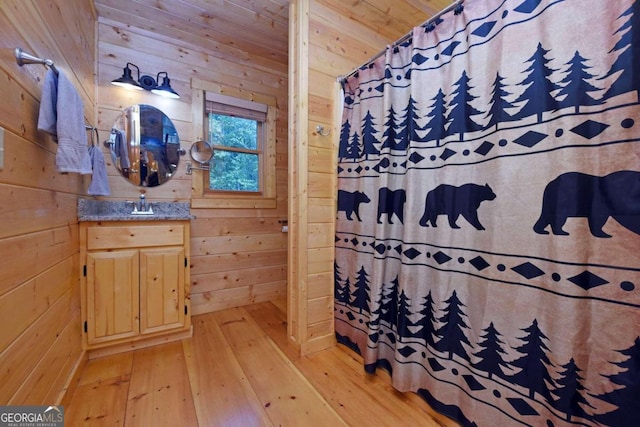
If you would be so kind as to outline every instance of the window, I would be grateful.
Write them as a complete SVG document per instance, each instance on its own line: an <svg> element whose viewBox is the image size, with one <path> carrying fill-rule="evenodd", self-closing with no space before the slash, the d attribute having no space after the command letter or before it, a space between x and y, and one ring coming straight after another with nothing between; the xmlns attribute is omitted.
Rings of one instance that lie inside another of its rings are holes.
<svg viewBox="0 0 640 427"><path fill-rule="evenodd" d="M214 153L209 170L194 170L192 177L193 190L192 195L192 208L276 208L275 129L276 105L274 97L224 87L218 84L192 79L192 94L194 118L194 141L205 140L211 144Z"/></svg>
<svg viewBox="0 0 640 427"><path fill-rule="evenodd" d="M209 177L206 191L262 192L262 185L264 144L267 106L262 104L247 102L242 103L237 100L226 100L237 105L215 101L221 101L220 97L208 94L205 107L206 115L205 123L207 128L208 141L213 145L214 156L210 166Z"/></svg>

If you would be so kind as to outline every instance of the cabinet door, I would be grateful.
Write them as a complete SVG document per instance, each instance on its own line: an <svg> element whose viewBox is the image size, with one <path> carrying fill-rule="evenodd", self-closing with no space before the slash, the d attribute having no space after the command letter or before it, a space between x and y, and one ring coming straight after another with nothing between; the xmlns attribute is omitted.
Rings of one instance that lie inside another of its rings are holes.
<svg viewBox="0 0 640 427"><path fill-rule="evenodd" d="M169 247L154 249L144 249L140 251L140 334L151 333L166 330L185 327L185 256L183 247Z"/></svg>
<svg viewBox="0 0 640 427"><path fill-rule="evenodd" d="M87 344L95 344L106 341L137 336L139 332L139 255L137 250L121 250L117 251L93 252L87 253Z"/></svg>

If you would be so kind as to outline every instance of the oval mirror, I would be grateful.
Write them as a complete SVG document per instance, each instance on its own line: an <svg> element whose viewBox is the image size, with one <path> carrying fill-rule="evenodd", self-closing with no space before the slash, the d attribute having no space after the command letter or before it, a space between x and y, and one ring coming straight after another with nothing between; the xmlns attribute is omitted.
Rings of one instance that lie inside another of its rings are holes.
<svg viewBox="0 0 640 427"><path fill-rule="evenodd" d="M198 163L202 166L208 166L213 156L213 149L211 145L206 141L200 140L193 143L190 149L190 155L194 161Z"/></svg>
<svg viewBox="0 0 640 427"><path fill-rule="evenodd" d="M176 129L169 117L160 110L150 105L140 104L129 107L119 115L112 128L108 144L113 163L123 177L131 183L138 186L149 187L160 185L168 181L175 173L179 164L180 150L180 142Z"/></svg>

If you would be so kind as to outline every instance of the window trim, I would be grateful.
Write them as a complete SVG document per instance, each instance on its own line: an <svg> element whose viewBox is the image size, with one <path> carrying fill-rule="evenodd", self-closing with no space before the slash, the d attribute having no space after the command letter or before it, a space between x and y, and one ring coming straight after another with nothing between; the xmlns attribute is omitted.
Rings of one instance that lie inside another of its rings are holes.
<svg viewBox="0 0 640 427"><path fill-rule="evenodd" d="M249 93L240 89L229 88L222 85L193 78L191 82L192 92L192 108L194 131L194 141L205 139L205 105L207 92L237 99L267 105L266 119L262 127L265 133L263 151L260 159L262 168L260 192L234 192L215 190L208 190L204 180L208 177L208 171L194 169L192 176L192 190L191 207L196 208L261 208L272 209L276 208L276 111L276 97L254 93Z"/></svg>

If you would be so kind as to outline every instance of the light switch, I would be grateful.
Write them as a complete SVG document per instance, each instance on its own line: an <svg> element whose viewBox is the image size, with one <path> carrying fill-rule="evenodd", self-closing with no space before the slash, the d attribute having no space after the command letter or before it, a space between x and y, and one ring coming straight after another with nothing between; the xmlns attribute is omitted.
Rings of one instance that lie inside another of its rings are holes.
<svg viewBox="0 0 640 427"><path fill-rule="evenodd" d="M4 165L4 128L0 127L0 170L2 170Z"/></svg>

